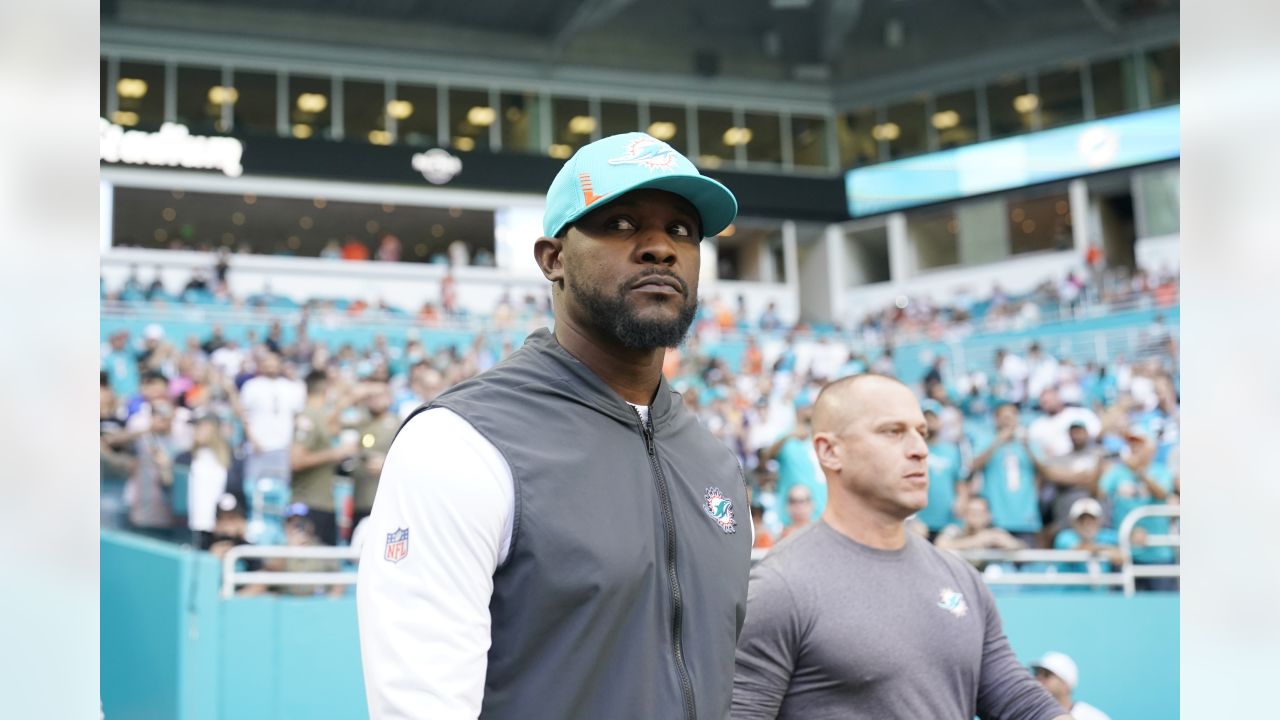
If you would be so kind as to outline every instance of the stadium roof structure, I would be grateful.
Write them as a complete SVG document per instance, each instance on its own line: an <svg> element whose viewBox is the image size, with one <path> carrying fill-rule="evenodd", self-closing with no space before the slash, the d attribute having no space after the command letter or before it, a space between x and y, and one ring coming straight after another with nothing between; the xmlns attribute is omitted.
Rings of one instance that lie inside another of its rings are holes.
<svg viewBox="0 0 1280 720"><path fill-rule="evenodd" d="M1178 0L750 0L316 0L104 0L101 7L105 40L111 28L221 34L240 40L258 38L414 56L429 64L504 63L530 74L570 79L579 72L618 72L673 77L742 81L818 89L837 102L887 81L903 87L903 76L951 69L961 77L1064 61L1110 48L1178 37ZM161 44L166 33L153 34Z"/></svg>

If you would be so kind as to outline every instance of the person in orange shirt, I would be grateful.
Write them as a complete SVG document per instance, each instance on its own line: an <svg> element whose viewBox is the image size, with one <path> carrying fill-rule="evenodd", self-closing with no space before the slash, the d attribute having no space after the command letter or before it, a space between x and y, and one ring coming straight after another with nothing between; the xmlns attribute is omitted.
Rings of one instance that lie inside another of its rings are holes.
<svg viewBox="0 0 1280 720"><path fill-rule="evenodd" d="M361 261L369 259L369 251L368 247L353 236L348 236L341 249L341 255L344 260L352 260Z"/></svg>
<svg viewBox="0 0 1280 720"><path fill-rule="evenodd" d="M742 364L742 372L747 375L754 376L759 376L763 374L763 356L755 336L752 335L747 338L747 346L744 352Z"/></svg>
<svg viewBox="0 0 1280 720"><path fill-rule="evenodd" d="M764 524L764 506L753 503L750 508L754 538L752 549L771 549L775 544L775 540Z"/></svg>

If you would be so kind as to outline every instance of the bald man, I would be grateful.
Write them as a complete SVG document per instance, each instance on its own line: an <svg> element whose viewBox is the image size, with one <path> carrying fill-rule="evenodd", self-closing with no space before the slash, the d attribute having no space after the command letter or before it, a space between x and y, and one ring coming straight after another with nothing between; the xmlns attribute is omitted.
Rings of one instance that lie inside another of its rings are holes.
<svg viewBox="0 0 1280 720"><path fill-rule="evenodd" d="M924 539L907 531L906 521L927 504L927 425L916 398L907 386L884 376L860 375L833 382L820 393L813 412L814 448L829 487L828 504L819 521L776 546L751 572L746 618L737 649L732 711L734 720L765 718L847 718L969 720L975 716L1005 720L1071 720L1019 663L1004 635L994 601L977 572L960 558L935 549Z"/></svg>

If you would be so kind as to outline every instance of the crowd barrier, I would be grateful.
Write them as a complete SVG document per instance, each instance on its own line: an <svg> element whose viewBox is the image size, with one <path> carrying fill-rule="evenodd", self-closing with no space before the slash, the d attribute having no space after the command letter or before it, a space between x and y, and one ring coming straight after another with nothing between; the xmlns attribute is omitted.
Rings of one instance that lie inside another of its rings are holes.
<svg viewBox="0 0 1280 720"><path fill-rule="evenodd" d="M269 580L273 584L349 584L356 580L353 572L291 578L229 573L208 553L112 531L102 531L102 611L101 678L104 707L108 720L203 720L367 718L353 597L239 596L224 591L227 587ZM1026 662L1051 649L1071 654L1081 666L1079 697L1106 710L1114 720L1158 720L1178 717L1178 595L1174 593L1037 593L996 595L1006 632L1019 658ZM354 559L352 548L277 548L267 551L278 557L322 553L329 559ZM248 548L232 558L249 557Z"/></svg>

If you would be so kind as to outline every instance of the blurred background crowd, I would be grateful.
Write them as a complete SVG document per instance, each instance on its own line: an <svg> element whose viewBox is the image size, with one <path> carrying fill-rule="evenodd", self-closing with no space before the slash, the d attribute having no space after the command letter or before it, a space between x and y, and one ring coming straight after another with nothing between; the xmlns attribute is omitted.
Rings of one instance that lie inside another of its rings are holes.
<svg viewBox="0 0 1280 720"><path fill-rule="evenodd" d="M914 338L950 340L1012 328L1033 329L1055 312L1066 316L1116 305L1167 308L1176 302L1176 277L1136 276L1122 288L1092 286L1070 273L1018 298L995 287L981 299L962 293L943 302L910 299L867 314L854 327L783 325L771 307L752 318L742 304L704 298L687 344L668 351L664 371L687 405L737 456L750 482L757 548L763 549L821 516L827 491L810 444L812 403L825 382L866 371L894 376L917 390L930 427L930 501L914 526L940 546L962 550L1040 548L1097 550L1117 560L1117 530L1130 511L1143 505L1179 502L1177 338L1159 314L1140 332L1132 361L1118 354L1108 364L1056 356L1033 336L955 368L938 352L916 376L903 375L894 357L895 343ZM448 279L441 283L439 301L427 301L417 312L387 307L351 311L360 304L326 300L231 296L215 272L198 272L179 290L130 278L122 287L104 291L104 301L138 311L215 300L256 313L235 338L216 323L203 334L175 335L158 323L112 332L104 345L101 376L102 524L220 551L239 543L347 544L372 505L382 461L403 417L444 390L491 367L512 351L523 333L552 322L546 298L529 295L516 304L507 296L484 318L450 313ZM376 332L368 343L314 340L307 329L335 312L359 323L364 313L404 319L410 326L400 341ZM464 334L471 341L425 345L421 334L449 326L493 328ZM1136 548L1135 562L1171 563L1172 547ZM1168 519L1143 519L1133 540L1169 531ZM739 352L726 352L727 338L740 340ZM1149 578L1144 584L1166 587L1171 581Z"/></svg>

